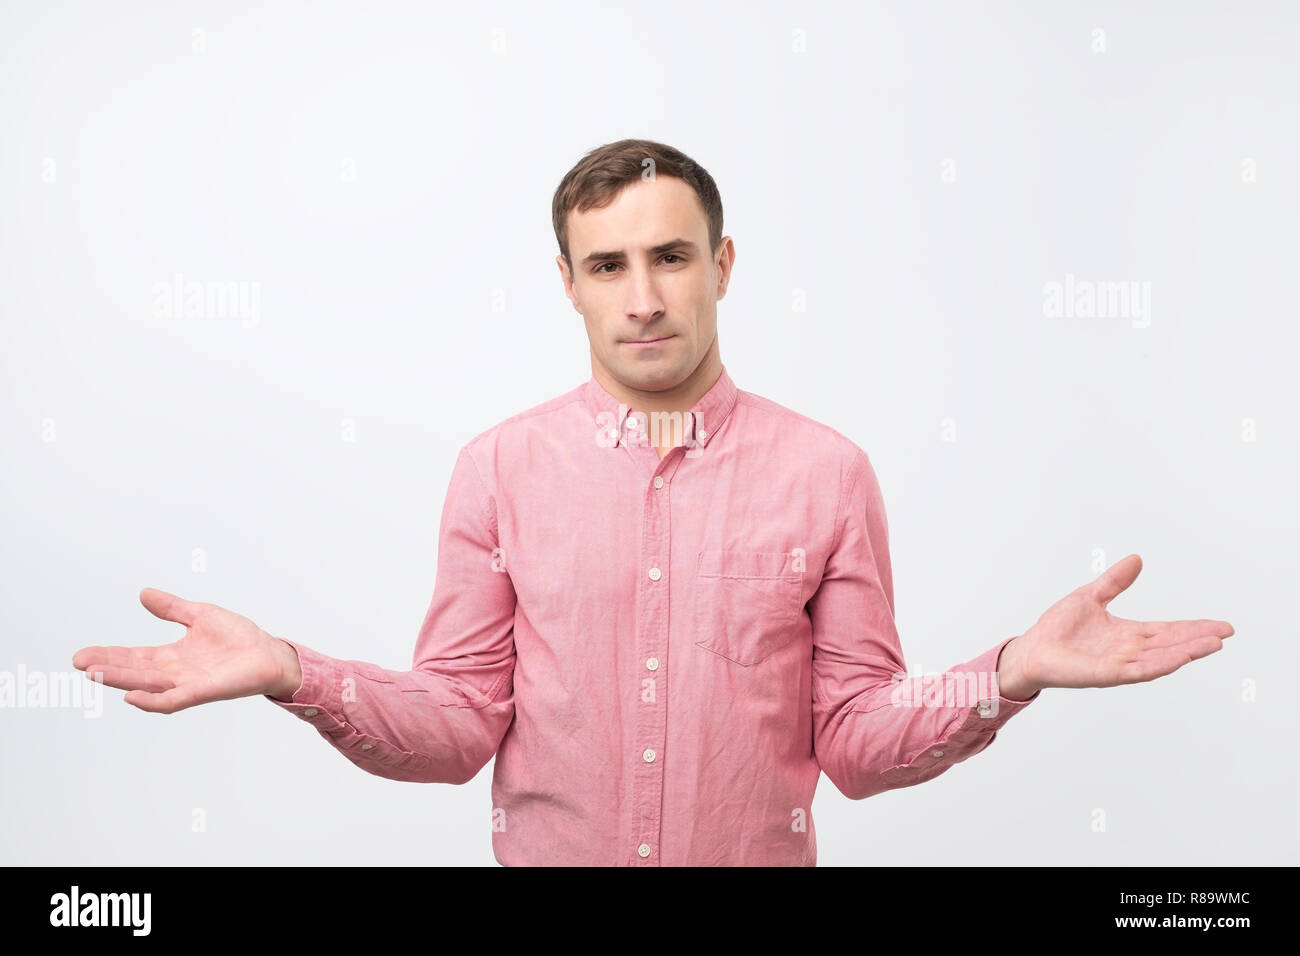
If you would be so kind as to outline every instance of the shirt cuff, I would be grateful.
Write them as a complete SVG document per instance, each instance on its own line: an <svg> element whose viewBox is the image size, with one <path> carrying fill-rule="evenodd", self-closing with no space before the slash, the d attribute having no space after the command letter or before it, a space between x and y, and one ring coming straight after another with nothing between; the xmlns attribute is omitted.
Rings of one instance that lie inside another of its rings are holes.
<svg viewBox="0 0 1300 956"><path fill-rule="evenodd" d="M997 664L1002 651L1015 637L1011 637L970 661L952 670L966 676L965 686L973 689L974 700L970 701L970 709L960 729L981 729L985 732L997 730L1008 720L1036 700L1041 693L1041 689L1027 699L1019 700L1006 697L999 692L997 682Z"/></svg>
<svg viewBox="0 0 1300 956"><path fill-rule="evenodd" d="M330 659L324 655L287 638L281 638L297 651L302 678L300 685L288 702L268 695L263 696L272 703L321 728L342 726L341 711L328 705L341 704L339 682L335 680L330 665Z"/></svg>

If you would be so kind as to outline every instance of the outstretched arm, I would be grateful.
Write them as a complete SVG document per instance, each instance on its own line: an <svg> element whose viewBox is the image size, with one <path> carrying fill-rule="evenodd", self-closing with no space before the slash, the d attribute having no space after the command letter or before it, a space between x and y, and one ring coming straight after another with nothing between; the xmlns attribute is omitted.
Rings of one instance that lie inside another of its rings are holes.
<svg viewBox="0 0 1300 956"><path fill-rule="evenodd" d="M1098 687L1153 679L1220 648L1233 627L1222 621L1133 622L1109 615L1105 605L1134 581L1142 562L1133 554L1052 606L1031 629L942 674L908 678L895 622L892 578L884 504L869 458L859 451L841 481L841 528L818 591L808 605L813 624L814 749L824 772L845 795L857 800L885 790L923 783L989 746L1002 726L1048 687Z"/></svg>
<svg viewBox="0 0 1300 956"><path fill-rule="evenodd" d="M141 602L158 617L184 625L187 631L176 643L158 647L86 647L75 653L73 664L110 686L126 689L125 702L152 713L171 713L203 703L260 694L309 723L350 761L371 773L400 780L460 783L470 780L494 754L513 717L514 617L516 593L499 557L494 504L467 449L462 449L454 468L442 514L434 594L417 640L412 670L388 670L366 662L334 659L295 641L273 637L250 620L218 606L189 601L150 587L141 592Z"/></svg>

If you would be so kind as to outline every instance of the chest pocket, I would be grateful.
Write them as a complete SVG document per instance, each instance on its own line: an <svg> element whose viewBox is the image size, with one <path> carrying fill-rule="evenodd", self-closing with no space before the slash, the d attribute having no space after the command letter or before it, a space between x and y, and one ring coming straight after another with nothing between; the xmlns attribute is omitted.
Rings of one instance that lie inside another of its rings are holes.
<svg viewBox="0 0 1300 956"><path fill-rule="evenodd" d="M759 663L792 640L803 601L803 573L794 569L794 556L787 552L760 552L729 550L708 550L700 552L696 585L696 644L737 664L749 666Z"/></svg>

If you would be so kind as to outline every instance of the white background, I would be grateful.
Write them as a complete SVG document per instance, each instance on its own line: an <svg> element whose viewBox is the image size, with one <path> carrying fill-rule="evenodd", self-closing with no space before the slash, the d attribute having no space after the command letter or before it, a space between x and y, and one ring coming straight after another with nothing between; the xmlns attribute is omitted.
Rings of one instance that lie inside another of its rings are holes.
<svg viewBox="0 0 1300 956"><path fill-rule="evenodd" d="M722 360L738 385L836 427L870 453L888 506L900 630L912 672L944 670L1029 627L1049 605L1131 551L1146 568L1110 610L1129 619L1222 618L1237 628L1222 651L1156 682L1103 690L1048 690L982 753L927 784L852 803L823 778L814 808L821 864L1259 864L1300 862L1295 818L1297 438L1297 12L1287 4L654 3L574 4L79 3L9 3L0 15L0 529L0 670L65 671L84 644L165 644L181 634L137 603L144 585L223 605L330 655L406 668L435 580L437 524L452 463L461 444L499 420L576 386L591 374L584 326L561 292L549 203L560 177L589 148L630 135L668 142L700 161L718 180L738 260L719 314ZM435 863L491 865L490 765L465 787L393 782L361 772L300 721L259 697L156 716L130 707L110 688L99 720L69 709L0 709L0 862L45 864ZM1044 283L1080 280L1150 282L1151 321L1045 316ZM153 286L181 273L187 281L260 283L259 321L157 316Z"/></svg>

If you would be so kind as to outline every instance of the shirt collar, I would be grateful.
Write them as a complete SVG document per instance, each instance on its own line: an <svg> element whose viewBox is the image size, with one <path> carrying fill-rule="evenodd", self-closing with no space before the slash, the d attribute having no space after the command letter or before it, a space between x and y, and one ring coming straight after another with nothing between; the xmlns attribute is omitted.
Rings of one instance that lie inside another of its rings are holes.
<svg viewBox="0 0 1300 956"><path fill-rule="evenodd" d="M644 437L652 425L644 412L637 411L610 394L593 376L584 384L582 394L585 405L596 421L598 445L611 448L635 438L639 429ZM689 448L706 446L712 435L718 431L734 407L739 392L724 365L719 376L711 387L681 419L684 444Z"/></svg>

